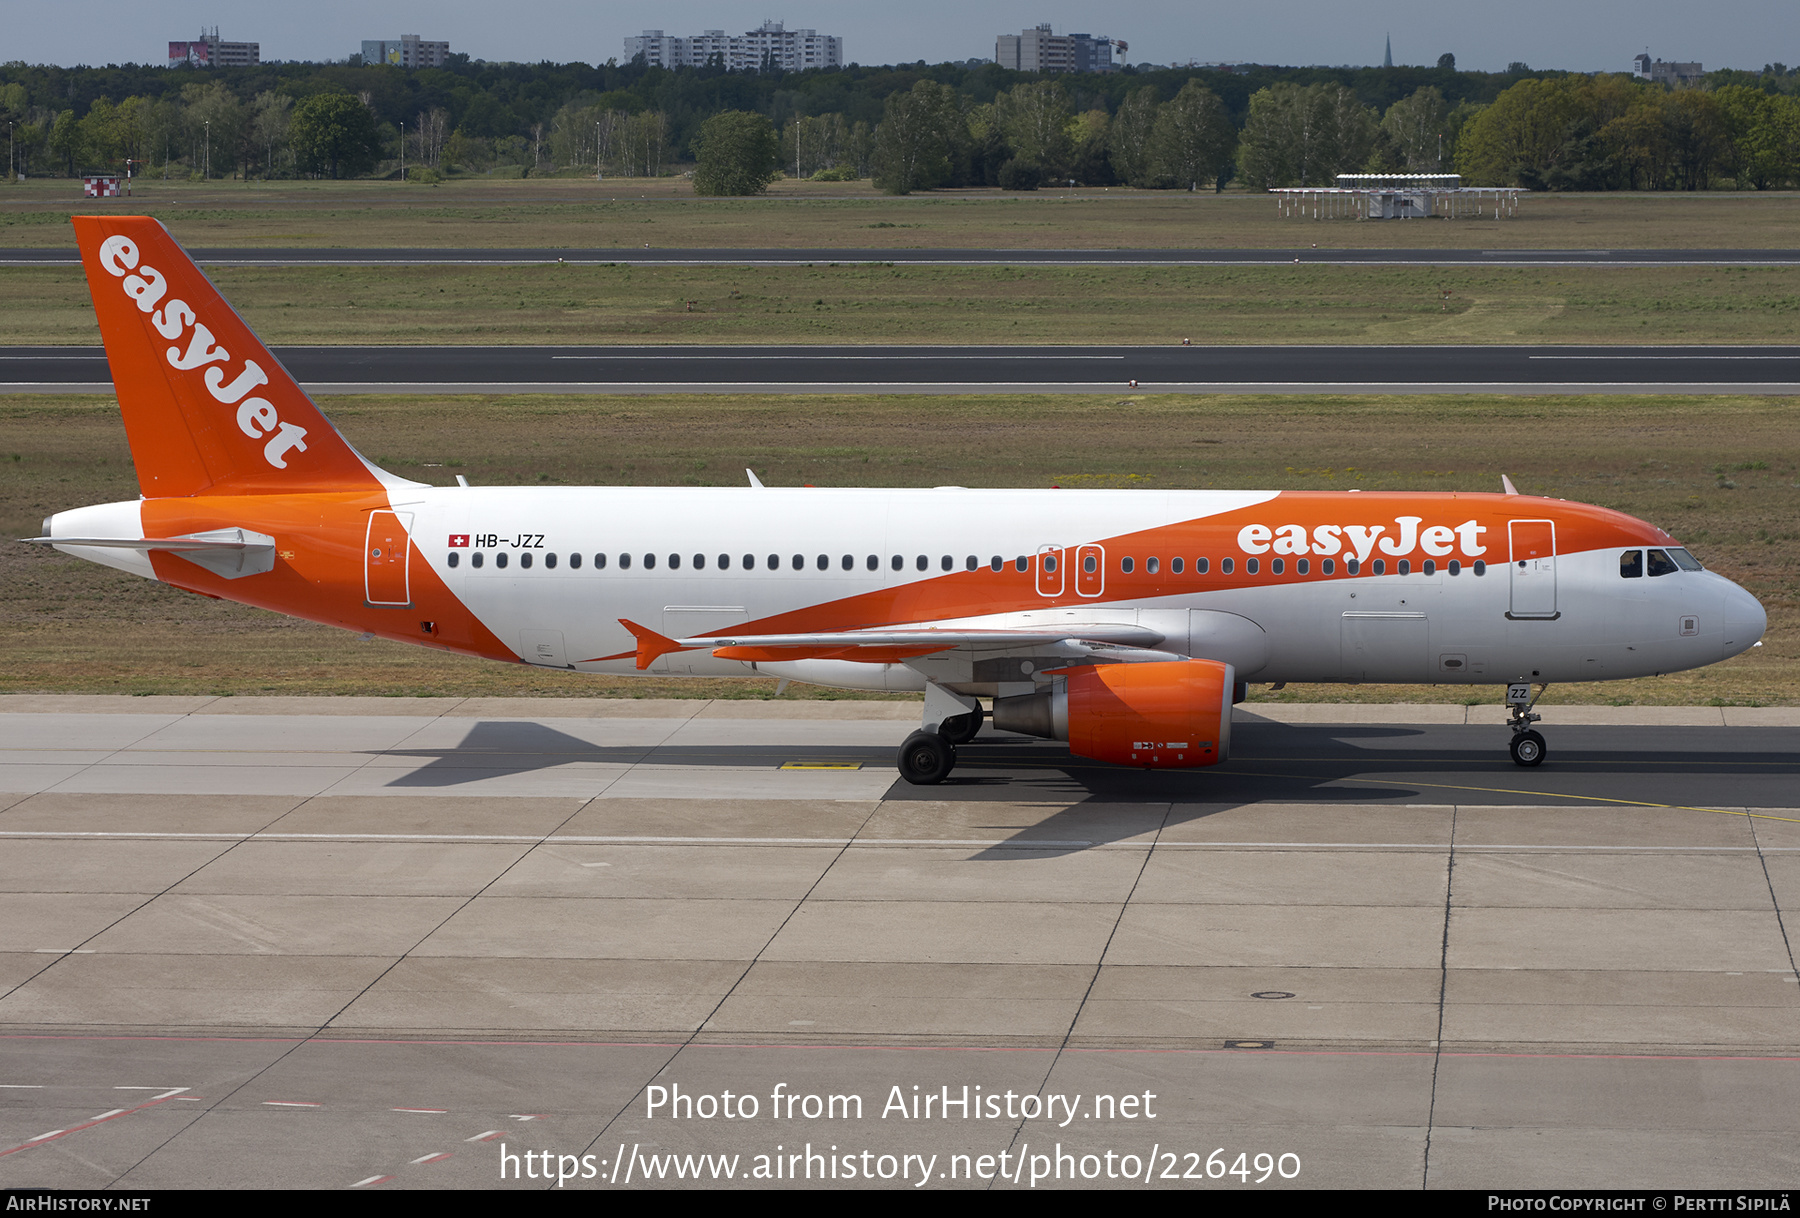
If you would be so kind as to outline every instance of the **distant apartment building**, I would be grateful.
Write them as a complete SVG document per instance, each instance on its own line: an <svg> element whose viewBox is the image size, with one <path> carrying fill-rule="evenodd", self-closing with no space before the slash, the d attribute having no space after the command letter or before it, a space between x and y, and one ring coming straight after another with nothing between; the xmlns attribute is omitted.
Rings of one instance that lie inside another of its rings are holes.
<svg viewBox="0 0 1800 1218"><path fill-rule="evenodd" d="M718 61L731 70L758 69L767 61L785 72L843 66L843 38L818 34L814 29L786 30L782 22L767 21L759 28L740 35L728 35L722 30L710 30L690 37L670 36L659 30L645 30L640 36L624 38L624 52L627 63L642 54L648 64L667 68L700 67Z"/></svg>
<svg viewBox="0 0 1800 1218"><path fill-rule="evenodd" d="M1647 52L1634 57L1635 75L1655 83L1661 83L1671 87L1699 83L1704 75L1702 64L1698 62L1666 62L1659 59L1653 61Z"/></svg>
<svg viewBox="0 0 1800 1218"><path fill-rule="evenodd" d="M425 41L415 34L404 34L397 40L362 40L362 53L363 64L388 64L405 68L434 68L444 66L450 54L448 41Z"/></svg>
<svg viewBox="0 0 1800 1218"><path fill-rule="evenodd" d="M1112 59L1113 41L1104 36L1095 37L1084 33L1055 35L1050 24L1046 23L1016 35L1001 35L997 37L995 61L999 66L1017 71L1052 72L1111 72L1115 66Z"/></svg>
<svg viewBox="0 0 1800 1218"><path fill-rule="evenodd" d="M168 46L168 66L223 67L254 66L260 64L260 44L256 42L223 42L216 26L210 33L203 30L199 39L191 41L169 41Z"/></svg>

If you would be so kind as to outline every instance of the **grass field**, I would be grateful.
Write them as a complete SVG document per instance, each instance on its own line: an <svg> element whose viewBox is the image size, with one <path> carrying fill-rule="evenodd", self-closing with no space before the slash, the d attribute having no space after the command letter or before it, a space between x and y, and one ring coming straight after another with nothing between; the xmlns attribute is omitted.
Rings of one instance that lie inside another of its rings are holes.
<svg viewBox="0 0 1800 1218"><path fill-rule="evenodd" d="M335 397L329 410L351 441L380 463L419 480L448 485L459 472L475 483L740 484L747 464L771 484L1444 489L1495 490L1504 471L1526 492L1605 504L1666 526L1710 566L1755 591L1771 615L1767 646L1719 666L1652 680L1552 689L1550 702L1800 704L1800 403L1790 398L1305 397L586 397ZM772 683L582 678L384 643L182 593L32 546L0 545L0 692L299 693L771 696ZM0 397L0 526L10 538L34 535L43 515L72 506L133 498L138 490L115 404L109 397ZM1292 686L1277 699L1489 701L1494 691L1467 688Z"/></svg>
<svg viewBox="0 0 1800 1218"><path fill-rule="evenodd" d="M1790 343L1800 339L1800 267L1699 268L1581 267L1538 268L1292 267L957 268L821 263L794 267L653 267L616 265L210 268L214 281L266 342L311 344L1058 343L1427 343ZM99 343L85 280L78 267L0 269L8 343Z"/></svg>
<svg viewBox="0 0 1800 1218"><path fill-rule="evenodd" d="M132 199L84 200L75 179L36 179L0 186L0 248L73 246L67 215L105 212L156 215L185 243L202 246L600 248L643 247L969 248L988 249L1103 248L1481 248L1495 249L1784 248L1793 245L1800 193L1527 195L1513 218L1369 222L1280 219L1268 194L1231 191L1221 195L1089 188L1032 192L944 191L899 198L876 193L869 183L778 182L765 198L702 199L683 178L595 182L578 179L456 179L437 187L395 182L164 182L140 178Z"/></svg>

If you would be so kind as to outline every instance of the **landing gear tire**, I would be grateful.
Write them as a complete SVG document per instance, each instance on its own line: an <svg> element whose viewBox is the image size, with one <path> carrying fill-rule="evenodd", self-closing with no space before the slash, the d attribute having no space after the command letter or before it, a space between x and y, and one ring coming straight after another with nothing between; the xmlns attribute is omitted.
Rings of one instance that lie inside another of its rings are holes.
<svg viewBox="0 0 1800 1218"><path fill-rule="evenodd" d="M1535 767L1543 761L1546 751L1545 739L1533 729L1514 734L1510 746L1511 756L1516 765L1523 767Z"/></svg>
<svg viewBox="0 0 1800 1218"><path fill-rule="evenodd" d="M939 731L943 738L953 745L965 744L974 739L979 732L985 717L983 710L978 707L967 714L948 718L941 723Z"/></svg>
<svg viewBox="0 0 1800 1218"><path fill-rule="evenodd" d="M951 772L956 760L954 745L938 733L916 731L905 740L898 754L898 767L902 778L914 785L932 785L940 782Z"/></svg>

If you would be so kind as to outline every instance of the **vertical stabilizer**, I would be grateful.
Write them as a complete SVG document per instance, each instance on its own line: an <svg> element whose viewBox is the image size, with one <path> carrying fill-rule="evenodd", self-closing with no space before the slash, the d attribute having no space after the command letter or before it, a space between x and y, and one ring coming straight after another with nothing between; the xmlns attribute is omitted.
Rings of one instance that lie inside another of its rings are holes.
<svg viewBox="0 0 1800 1218"><path fill-rule="evenodd" d="M357 454L161 225L150 217L76 217L72 218L143 495L149 498L326 490L378 490L405 482L383 474Z"/></svg>

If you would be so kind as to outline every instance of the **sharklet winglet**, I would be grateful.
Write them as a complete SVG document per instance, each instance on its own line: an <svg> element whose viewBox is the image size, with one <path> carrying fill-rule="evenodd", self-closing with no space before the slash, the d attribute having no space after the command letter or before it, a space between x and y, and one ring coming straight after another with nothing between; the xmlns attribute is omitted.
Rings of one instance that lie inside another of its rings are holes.
<svg viewBox="0 0 1800 1218"><path fill-rule="evenodd" d="M661 656L678 651L695 650L627 619L618 619L637 641L636 653L625 653L615 658L624 658L629 655L635 654L637 669L645 670Z"/></svg>

